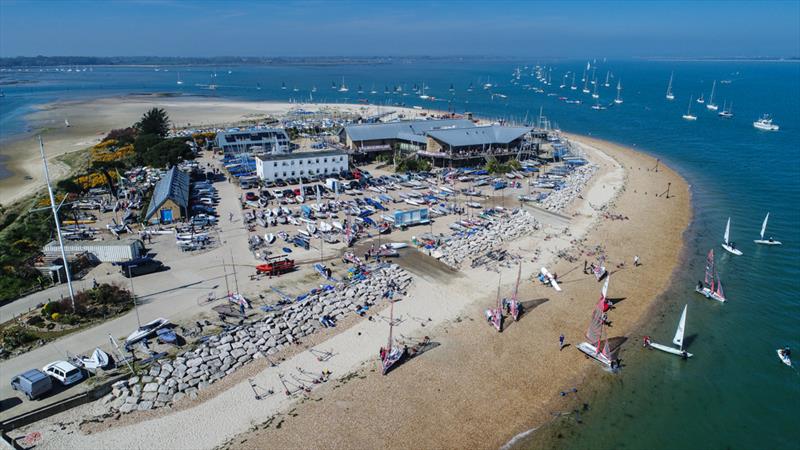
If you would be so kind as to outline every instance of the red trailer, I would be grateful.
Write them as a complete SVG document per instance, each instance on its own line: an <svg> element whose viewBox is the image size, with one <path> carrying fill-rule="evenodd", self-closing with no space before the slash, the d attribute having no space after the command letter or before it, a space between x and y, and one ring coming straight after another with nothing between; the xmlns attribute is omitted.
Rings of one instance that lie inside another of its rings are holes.
<svg viewBox="0 0 800 450"><path fill-rule="evenodd" d="M295 263L294 260L284 258L279 260L271 261L267 263L256 266L257 274L266 274L271 276L278 275L292 271L295 267Z"/></svg>

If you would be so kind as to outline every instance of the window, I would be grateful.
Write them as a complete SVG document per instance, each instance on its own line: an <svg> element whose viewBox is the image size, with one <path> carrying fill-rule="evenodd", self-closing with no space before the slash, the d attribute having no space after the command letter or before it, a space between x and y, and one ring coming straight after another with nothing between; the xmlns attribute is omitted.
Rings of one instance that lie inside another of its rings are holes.
<svg viewBox="0 0 800 450"><path fill-rule="evenodd" d="M274 166L272 167L277 167L278 166L277 162L274 162Z"/></svg>
<svg viewBox="0 0 800 450"><path fill-rule="evenodd" d="M318 165L319 161L319 158L316 158L316 162Z"/></svg>
<svg viewBox="0 0 800 450"><path fill-rule="evenodd" d="M328 161L328 159L326 158L324 158L324 163L327 163Z"/></svg>
<svg viewBox="0 0 800 450"><path fill-rule="evenodd" d="M303 164L303 160L299 160L298 164L301 165Z"/></svg>

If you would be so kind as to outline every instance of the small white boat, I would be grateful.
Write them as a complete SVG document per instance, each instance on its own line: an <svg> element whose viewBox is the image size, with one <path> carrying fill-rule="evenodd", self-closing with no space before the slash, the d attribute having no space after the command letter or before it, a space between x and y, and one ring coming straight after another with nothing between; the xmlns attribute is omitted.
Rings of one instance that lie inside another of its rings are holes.
<svg viewBox="0 0 800 450"><path fill-rule="evenodd" d="M701 93L700 97L697 98L696 102L700 104L704 104L705 102L703 93Z"/></svg>
<svg viewBox="0 0 800 450"><path fill-rule="evenodd" d="M783 351L783 349L776 349L776 351L780 360L786 365L791 367L792 363L790 355L786 355Z"/></svg>
<svg viewBox="0 0 800 450"><path fill-rule="evenodd" d="M781 241L777 241L770 237L765 240L764 237L767 224L770 213L767 213L761 227L760 235L760 239L754 241L755 243L765 245L782 245Z"/></svg>
<svg viewBox="0 0 800 450"><path fill-rule="evenodd" d="M541 272L546 278L549 282L552 287L558 292L561 292L562 289L560 287L552 274L545 267L541 267ZM607 283L606 285L605 284L607 290Z"/></svg>
<svg viewBox="0 0 800 450"><path fill-rule="evenodd" d="M754 122L753 121L753 126L757 129L764 131L779 131L779 126L773 123L772 119L768 114L764 114L761 118Z"/></svg>
<svg viewBox="0 0 800 450"><path fill-rule="evenodd" d="M691 110L692 98L690 95L689 107L688 105L687 113L682 116L682 118L686 120L693 121L697 120L697 117L691 114Z"/></svg>
<svg viewBox="0 0 800 450"><path fill-rule="evenodd" d="M716 80L713 81L711 93L708 103L707 102L706 107L708 110L717 111L718 109L718 105L714 104L714 97L716 82Z"/></svg>
<svg viewBox="0 0 800 450"><path fill-rule="evenodd" d="M481 204L476 202L466 202L465 205L471 208L473 208L477 209L482 208Z"/></svg>
<svg viewBox="0 0 800 450"><path fill-rule="evenodd" d="M649 343L649 347L662 351L687 358L694 356L683 349L683 345L686 321L687 311L688 305L685 305L674 337L672 343L679 347L677 348L667 346L653 342Z"/></svg>
<svg viewBox="0 0 800 450"><path fill-rule="evenodd" d="M276 240L276 236L272 233L268 233L266 234L265 234L264 238L267 243L270 244L274 243Z"/></svg>
<svg viewBox="0 0 800 450"><path fill-rule="evenodd" d="M617 96L614 101L615 104L622 104L623 102L623 100L621 98L621 80L618 80L617 91Z"/></svg>
<svg viewBox="0 0 800 450"><path fill-rule="evenodd" d="M306 227L307 230L310 235L312 235L316 233L317 229L317 227L313 224L307 224Z"/></svg>
<svg viewBox="0 0 800 450"><path fill-rule="evenodd" d="M604 351L598 351L597 347L587 342L581 342L575 347L580 351L596 361L607 367L611 367L612 362L608 354Z"/></svg>
<svg viewBox="0 0 800 450"><path fill-rule="evenodd" d="M76 358L78 363L84 368L92 372L107 367L109 364L109 355L99 348L96 348L92 353L91 357L87 357L81 356Z"/></svg>
<svg viewBox="0 0 800 450"><path fill-rule="evenodd" d="M396 243L392 243L384 244L387 246L391 248L396 250L398 249L407 248L409 244L405 243L395 242Z"/></svg>
<svg viewBox="0 0 800 450"><path fill-rule="evenodd" d="M672 71L666 93L666 99L671 101L675 98L672 92L672 86L674 74Z"/></svg>
<svg viewBox="0 0 800 450"><path fill-rule="evenodd" d="M735 247L735 243L730 241L729 242L730 226L730 216L727 221L726 227L724 235L724 240L722 246L725 250L734 255L741 256L743 253Z"/></svg>
<svg viewBox="0 0 800 450"><path fill-rule="evenodd" d="M127 337L125 345L128 346L144 339L170 323L166 318L157 318L140 326L132 333Z"/></svg>

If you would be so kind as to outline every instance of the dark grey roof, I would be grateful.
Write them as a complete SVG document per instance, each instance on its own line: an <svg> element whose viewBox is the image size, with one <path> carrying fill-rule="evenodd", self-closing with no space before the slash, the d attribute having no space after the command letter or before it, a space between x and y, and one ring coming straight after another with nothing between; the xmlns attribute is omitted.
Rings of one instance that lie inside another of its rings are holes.
<svg viewBox="0 0 800 450"><path fill-rule="evenodd" d="M326 151L320 151L298 152L287 154L260 154L255 156L264 161L272 161L287 160L303 158L328 157L331 156L347 156L346 152L338 150L330 150Z"/></svg>
<svg viewBox="0 0 800 450"><path fill-rule="evenodd" d="M509 127L497 125L454 129L429 131L427 135L450 146L455 147L500 144L507 144L521 137L532 130L530 127Z"/></svg>
<svg viewBox="0 0 800 450"><path fill-rule="evenodd" d="M177 167L172 167L167 173L156 185L144 220L149 220L152 216L163 204L167 199L171 199L180 207L187 208L188 204L190 185L190 178L188 174L177 169Z"/></svg>
<svg viewBox="0 0 800 450"><path fill-rule="evenodd" d="M407 137L407 133L418 135L422 135L432 130L446 128L463 128L474 127L474 125L470 120L464 119L444 119L440 120L425 120L403 121L385 123L352 125L345 126L345 132L354 142L361 141L391 139L398 139L401 132Z"/></svg>

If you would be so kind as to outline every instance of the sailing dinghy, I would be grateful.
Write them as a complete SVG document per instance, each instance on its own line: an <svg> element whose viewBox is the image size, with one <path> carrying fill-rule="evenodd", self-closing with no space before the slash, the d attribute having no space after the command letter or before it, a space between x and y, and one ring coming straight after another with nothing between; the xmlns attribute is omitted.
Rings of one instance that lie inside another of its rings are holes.
<svg viewBox="0 0 800 450"><path fill-rule="evenodd" d="M726 227L724 235L724 240L722 246L725 250L734 255L741 256L742 252L735 247L735 243L729 240L730 228L730 216L727 221Z"/></svg>
<svg viewBox="0 0 800 450"><path fill-rule="evenodd" d="M380 349L380 354L382 369L382 374L385 375L406 356L406 347L398 345L394 342L392 333L394 324L393 313L393 309L394 301L390 301L389 335L388 339L387 346Z"/></svg>
<svg viewBox="0 0 800 450"><path fill-rule="evenodd" d="M487 309L485 313L490 324L495 327L498 332L502 332L503 317L502 310L502 301L500 295L500 281L498 281L498 287L495 307Z"/></svg>
<svg viewBox="0 0 800 450"><path fill-rule="evenodd" d="M765 240L764 237L770 213L767 213L764 220L762 224L760 235L760 239L754 241L755 243L765 245L782 245L781 241L777 241L770 237Z"/></svg>
<svg viewBox="0 0 800 450"><path fill-rule="evenodd" d="M687 358L694 356L692 354L687 352L683 349L683 345L687 312L688 305L685 305L674 337L672 343L679 347L677 348L668 346L652 342L649 343L649 347L669 353Z"/></svg>
<svg viewBox="0 0 800 450"><path fill-rule="evenodd" d="M705 269L705 276L704 281L698 283L695 290L699 293L707 298L716 300L720 302L726 302L726 298L722 288L721 281L715 269L713 248L711 249L707 256L707 261Z"/></svg>
<svg viewBox="0 0 800 450"><path fill-rule="evenodd" d="M612 358L608 344L608 338L605 331L605 324L603 308L604 308L605 296L603 296L596 305L592 315L592 319L588 328L585 336L588 340L578 344L576 348L590 358L609 368L614 368L615 362Z"/></svg>

